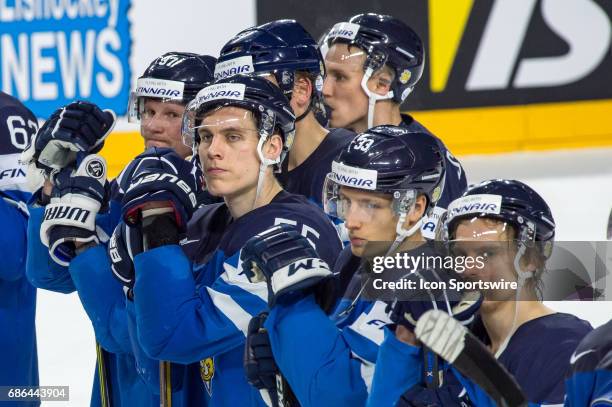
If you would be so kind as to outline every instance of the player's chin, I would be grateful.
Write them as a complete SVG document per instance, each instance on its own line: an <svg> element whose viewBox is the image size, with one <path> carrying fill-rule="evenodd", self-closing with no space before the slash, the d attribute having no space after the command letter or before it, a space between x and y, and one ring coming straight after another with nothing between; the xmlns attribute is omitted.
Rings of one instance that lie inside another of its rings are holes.
<svg viewBox="0 0 612 407"><path fill-rule="evenodd" d="M172 145L168 142L161 140L153 140L149 139L145 141L145 145L146 149L153 148L151 147L164 148L172 148Z"/></svg>

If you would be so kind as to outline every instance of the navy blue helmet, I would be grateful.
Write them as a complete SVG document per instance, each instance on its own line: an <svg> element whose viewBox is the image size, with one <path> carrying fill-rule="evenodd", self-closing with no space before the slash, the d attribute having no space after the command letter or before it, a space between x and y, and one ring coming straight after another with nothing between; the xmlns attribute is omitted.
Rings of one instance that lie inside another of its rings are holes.
<svg viewBox="0 0 612 407"><path fill-rule="evenodd" d="M424 68L425 52L421 38L409 27L401 21L391 16L371 13L352 16L348 22L341 22L336 24L323 39L323 45L330 47L336 42L342 42L357 46L365 51L367 56L364 66L364 72L369 68L375 71L386 65L393 69L395 75L391 85L393 93L393 100L400 103L405 100L421 77Z"/></svg>
<svg viewBox="0 0 612 407"><path fill-rule="evenodd" d="M484 217L506 222L514 227L518 234L516 238L522 241L553 242L555 233L555 224L550 208L541 196L535 191L524 183L514 180L495 179L482 182L469 188L464 195L451 203L448 208L447 217L445 221L445 228L451 238L458 221L465 218ZM549 251L545 250L545 254L550 255Z"/></svg>
<svg viewBox="0 0 612 407"><path fill-rule="evenodd" d="M211 56L184 52L168 52L152 61L141 77L138 78L135 91L131 92L128 108L128 120L137 121L140 117L144 103L142 103L143 98L154 98L186 104L192 100L199 91L214 80L214 69L217 59Z"/></svg>
<svg viewBox="0 0 612 407"><path fill-rule="evenodd" d="M211 85L201 90L195 98L187 106L183 119L183 140L185 144L190 146L199 142L198 127L201 123L203 116L208 112L221 107L232 106L243 108L253 113L257 121L258 132L260 136L266 138L274 133L277 128L283 139L283 148L284 152L281 156L281 162L292 145L295 131L295 116L290 106L289 102L280 89L267 80L256 76L238 75L217 81Z"/></svg>
<svg viewBox="0 0 612 407"><path fill-rule="evenodd" d="M332 164L332 170L328 175L324 194L328 202L336 196L338 186L345 186L393 195L394 200L405 195L412 200L419 194L426 195L428 203L427 211L434 207L441 194L445 173L444 158L435 139L426 133L412 132L402 127L389 125L374 127L358 135L339 155ZM394 209L398 212L407 210L405 202L394 202Z"/></svg>
<svg viewBox="0 0 612 407"><path fill-rule="evenodd" d="M285 95L290 99L296 72L308 73L313 85L313 96L311 100L311 106L322 110L322 85L325 74L323 59L317 43L309 33L296 20L277 20L258 26L246 29L235 36L222 48L215 71L215 79L222 79L237 74L259 74L268 73L273 75Z"/></svg>

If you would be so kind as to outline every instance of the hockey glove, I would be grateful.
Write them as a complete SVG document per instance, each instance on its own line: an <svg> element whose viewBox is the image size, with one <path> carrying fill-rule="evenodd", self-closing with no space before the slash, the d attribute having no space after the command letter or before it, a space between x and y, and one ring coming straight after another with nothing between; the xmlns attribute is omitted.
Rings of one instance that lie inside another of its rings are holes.
<svg viewBox="0 0 612 407"><path fill-rule="evenodd" d="M314 293L318 303L325 312L329 312L333 304L335 285L330 269L326 262L322 260L306 238L299 234L292 225L281 224L265 231L249 239L241 252L241 258L243 270L251 282L266 281L268 288L268 302L270 309L278 302L289 302L299 300L305 294Z"/></svg>
<svg viewBox="0 0 612 407"><path fill-rule="evenodd" d="M465 325L469 324L482 303L482 294L477 291L461 291L441 289L425 289L423 290L404 290L398 299L388 304L386 312L390 312L390 317L393 322L401 325L413 331L420 316L432 309L436 309L446 312ZM451 278L459 278L456 274L445 270L439 271L431 269L424 269L410 274L406 277L415 281L419 287L419 279L428 282L441 282L449 286ZM407 297L406 291L412 293L412 297Z"/></svg>
<svg viewBox="0 0 612 407"><path fill-rule="evenodd" d="M198 197L202 189L198 169L191 163L185 160L172 150L168 148L151 148L135 158L120 176L119 180L120 192L124 194L121 200L123 218L129 225L137 225L146 217L144 211L150 210L147 215L151 217L164 214L171 213L172 224L154 222L150 227L159 226L169 227L177 230L176 234L185 232L187 223L199 205ZM166 232L150 229L153 234L162 234Z"/></svg>
<svg viewBox="0 0 612 407"><path fill-rule="evenodd" d="M132 289L134 284L134 269L133 260L135 256L143 251L143 239L139 228L127 226L124 222L120 222L116 227L110 239L107 250L111 261L111 269L115 277L125 286Z"/></svg>
<svg viewBox="0 0 612 407"><path fill-rule="evenodd" d="M43 169L48 176L63 169L75 161L78 153L88 154L95 153L101 150L105 139L111 132L115 124L116 116L111 110L102 110L93 103L82 101L75 101L55 111L39 130L33 142L34 148L33 156L37 167Z"/></svg>
<svg viewBox="0 0 612 407"><path fill-rule="evenodd" d="M57 175L50 202L45 208L45 212L40 232L40 237L43 244L48 247L51 258L57 263L66 267L75 256L76 244L98 243L109 238L102 232L98 237L95 221L97 213L106 209L109 197L109 188L106 179L106 161L100 156L93 154L88 156L81 162L76 171L66 168Z"/></svg>
<svg viewBox="0 0 612 407"><path fill-rule="evenodd" d="M262 313L257 316L252 318L249 323L245 345L244 360L243 358L245 372L247 379L250 384L258 389L266 389L272 391L276 389L276 375L279 371L274 359L268 334L264 327L264 323L267 317L267 313Z"/></svg>
<svg viewBox="0 0 612 407"><path fill-rule="evenodd" d="M249 323L245 345L244 362L244 367L247 380L250 384L262 392L266 392L272 403L272 406L282 406L287 407L300 406L296 398L287 382L282 376L278 368L274 359L268 334L264 327L264 324L268 314L264 312L251 319Z"/></svg>

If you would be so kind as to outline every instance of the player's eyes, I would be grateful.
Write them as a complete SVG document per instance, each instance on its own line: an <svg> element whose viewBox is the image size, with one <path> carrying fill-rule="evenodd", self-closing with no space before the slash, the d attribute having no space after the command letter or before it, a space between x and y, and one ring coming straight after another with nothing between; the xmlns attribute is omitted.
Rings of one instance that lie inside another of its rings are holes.
<svg viewBox="0 0 612 407"><path fill-rule="evenodd" d="M182 116L175 112L169 112L166 114L167 118L172 119L176 119Z"/></svg>
<svg viewBox="0 0 612 407"><path fill-rule="evenodd" d="M226 135L226 139L230 142L236 142L241 140L242 139L242 135L235 133L230 133Z"/></svg>
<svg viewBox="0 0 612 407"><path fill-rule="evenodd" d="M200 139L202 143L209 144L212 140L213 137L212 134L204 133L200 133Z"/></svg>

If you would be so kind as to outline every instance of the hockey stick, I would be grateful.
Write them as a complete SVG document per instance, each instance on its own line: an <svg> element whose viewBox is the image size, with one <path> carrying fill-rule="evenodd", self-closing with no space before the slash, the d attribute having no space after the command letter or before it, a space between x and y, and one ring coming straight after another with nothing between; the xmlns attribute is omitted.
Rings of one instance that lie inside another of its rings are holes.
<svg viewBox="0 0 612 407"><path fill-rule="evenodd" d="M527 401L520 387L512 376L494 357L485 345L481 342L462 325L448 314L438 310L430 310L421 316L416 325L415 334L420 341L454 366L462 374L480 387L501 407L527 407Z"/></svg>
<svg viewBox="0 0 612 407"><path fill-rule="evenodd" d="M101 405L103 407L111 407L110 396L110 390L109 381L107 375L107 371L104 351L101 347L99 343L96 342L96 354L98 373L100 391Z"/></svg>
<svg viewBox="0 0 612 407"><path fill-rule="evenodd" d="M170 362L164 361L160 361L159 364L160 391L160 407L171 407L172 403L172 396L171 379L170 375L171 371L171 367Z"/></svg>

